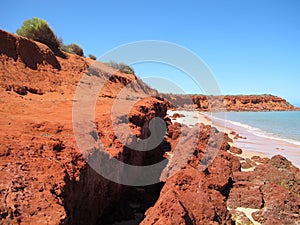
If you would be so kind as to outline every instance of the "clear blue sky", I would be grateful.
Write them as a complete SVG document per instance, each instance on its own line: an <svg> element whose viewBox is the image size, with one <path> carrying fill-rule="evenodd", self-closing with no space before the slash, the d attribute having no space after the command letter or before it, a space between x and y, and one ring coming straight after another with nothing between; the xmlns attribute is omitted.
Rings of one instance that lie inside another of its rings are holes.
<svg viewBox="0 0 300 225"><path fill-rule="evenodd" d="M268 93L281 96L288 99L292 103L300 106L300 0L229 0L159 1L155 0L149 1L100 1L96 0L78 1L55 1L22 1L10 0L1 3L0 28L12 32L21 26L24 20L34 17L43 18L47 21L58 36L62 37L65 44L76 43L82 47L86 55L90 53L99 56L116 47L131 42L145 40L160 40L173 42L189 49L198 55L212 70L223 94L259 94ZM147 76L151 75L164 76L168 81L176 75L174 82L179 84L187 92L194 93L195 89L180 73L162 66L138 65L134 66L138 76Z"/></svg>

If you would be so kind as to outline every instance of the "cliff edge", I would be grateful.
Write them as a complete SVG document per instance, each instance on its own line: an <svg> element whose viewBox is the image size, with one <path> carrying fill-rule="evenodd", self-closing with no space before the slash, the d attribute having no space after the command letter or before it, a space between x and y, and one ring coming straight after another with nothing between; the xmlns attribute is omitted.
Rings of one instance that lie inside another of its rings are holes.
<svg viewBox="0 0 300 225"><path fill-rule="evenodd" d="M296 111L300 110L300 109L292 105L283 98L271 95L233 95L217 96L195 95L185 95L165 94L161 94L161 96L169 100L174 106L189 109L197 109L200 111Z"/></svg>

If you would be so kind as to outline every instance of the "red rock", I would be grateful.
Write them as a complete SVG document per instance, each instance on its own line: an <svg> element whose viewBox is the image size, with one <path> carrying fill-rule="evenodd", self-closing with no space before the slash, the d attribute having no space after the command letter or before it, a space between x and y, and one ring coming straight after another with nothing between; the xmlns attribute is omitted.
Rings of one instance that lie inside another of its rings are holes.
<svg viewBox="0 0 300 225"><path fill-rule="evenodd" d="M167 134L172 140L176 140L180 135L181 133L180 128L181 130L181 125L180 123L176 123L175 121L175 123L168 126L168 129Z"/></svg>
<svg viewBox="0 0 300 225"><path fill-rule="evenodd" d="M297 221L300 221L299 208L300 202L300 198L298 193L294 193L290 192L282 186L270 183L269 184L263 185L261 189L263 194L264 204L264 208L257 213L256 212L255 219L259 222L266 224L278 224L276 223L285 224L293 224Z"/></svg>
<svg viewBox="0 0 300 225"><path fill-rule="evenodd" d="M233 187L230 191L229 197L227 203L228 207L234 209L238 208L239 207L249 208L260 209L263 205L263 201L262 194L258 185L253 184L250 182L245 182L239 181L241 182L236 182Z"/></svg>
<svg viewBox="0 0 300 225"><path fill-rule="evenodd" d="M233 188L231 188L227 204L230 208L244 207L257 208L262 208L257 212L253 213L253 218L257 221L263 224L292 224L296 221L300 221L299 209L300 201L299 192L300 180L299 178L300 174L299 169L293 166L288 160L281 156L275 156L268 160L263 160L257 157L253 158L255 161L259 161L261 164L256 166L253 172L235 172L233 175L233 182L234 180Z"/></svg>
<svg viewBox="0 0 300 225"><path fill-rule="evenodd" d="M173 119L181 118L182 117L186 117L182 114L176 113L174 113L172 117L173 117Z"/></svg>
<svg viewBox="0 0 300 225"><path fill-rule="evenodd" d="M184 167L172 176L166 180L166 184L162 190L159 198L155 205L146 212L146 217L141 224L201 224L226 224L231 223L230 214L227 209L226 204L226 199L232 184L233 171L240 171L240 165L239 160L231 154L223 150L217 151L215 157L202 173L202 165L198 163L202 158L207 149L200 149L197 153L193 155L187 163L189 164ZM205 148L205 144L201 145L207 141L211 132L209 126L203 126L200 134L198 148ZM174 160L176 162L180 161L180 154L176 156L179 157ZM220 134L214 130L217 137ZM225 148L223 143L221 149ZM194 169L189 166L190 164ZM175 151L174 156L176 155Z"/></svg>
<svg viewBox="0 0 300 225"><path fill-rule="evenodd" d="M220 151L213 161L211 165L207 169L209 174L207 177L209 184L210 187L216 190L223 191L230 185L229 181L230 182L233 176L233 173L239 171L240 169L240 164L237 158L233 156L229 153L222 151Z"/></svg>
<svg viewBox="0 0 300 225"><path fill-rule="evenodd" d="M190 168L181 170L168 180L162 190L159 198L155 205L146 212L146 218L142 221L141 225L154 224L226 224L231 223L230 214L227 210L224 196L218 191L208 188L208 184L203 173L195 169Z"/></svg>
<svg viewBox="0 0 300 225"><path fill-rule="evenodd" d="M254 156L250 158L252 159L251 160L257 163L263 163L264 164L269 162L271 160L268 158L262 158L259 156Z"/></svg>
<svg viewBox="0 0 300 225"><path fill-rule="evenodd" d="M242 154L242 149L232 146L231 146L229 150L231 153L238 154Z"/></svg>

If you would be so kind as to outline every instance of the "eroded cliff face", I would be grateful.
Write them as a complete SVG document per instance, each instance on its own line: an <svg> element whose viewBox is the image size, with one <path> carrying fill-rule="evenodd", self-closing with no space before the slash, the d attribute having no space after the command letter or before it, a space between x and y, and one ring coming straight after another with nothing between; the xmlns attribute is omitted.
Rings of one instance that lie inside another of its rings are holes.
<svg viewBox="0 0 300 225"><path fill-rule="evenodd" d="M164 97L172 102L175 107L190 109L197 109L201 111L289 111L300 110L296 107L287 102L285 99L276 96L268 95L237 95L215 96L193 95L169 95L161 94L162 97Z"/></svg>
<svg viewBox="0 0 300 225"><path fill-rule="evenodd" d="M110 112L114 101L120 90L125 89L124 96L119 96L119 100L126 104L132 101L135 106L128 118L132 127L143 138L148 130L147 125L153 116L164 117L166 113L166 106L165 101L150 97L156 95L156 91L151 89L135 76L119 73L99 62L95 65L94 61L73 55L67 53L65 58L56 57L49 48L42 44L10 34L4 31L0 31L0 51L1 107L0 111L1 119L0 152L1 174L0 191L1 195L0 208L0 223L11 224L108 224L118 220L134 218L136 211L143 212L148 205L154 203L161 187L161 183L138 191L106 179L93 170L83 156L84 152L78 148L75 140L72 122L72 109L74 101L74 94L82 76L92 76L93 80L89 85L103 83L102 89L99 93L95 107L96 113L97 134L107 149L107 155L122 161L140 165L150 164L154 161L160 160L165 151L169 151L169 145L165 142L154 151L143 154L135 154L116 138L113 132ZM146 191L145 198L140 197L138 202L144 202L137 211L135 205L124 196L137 196ZM142 102L138 102L141 95L149 98ZM127 120L124 124L129 125Z"/></svg>

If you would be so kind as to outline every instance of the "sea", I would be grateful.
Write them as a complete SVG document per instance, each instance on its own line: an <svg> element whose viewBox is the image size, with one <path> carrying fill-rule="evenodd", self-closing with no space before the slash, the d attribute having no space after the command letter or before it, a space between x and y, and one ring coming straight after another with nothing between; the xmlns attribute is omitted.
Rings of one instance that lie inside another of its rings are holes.
<svg viewBox="0 0 300 225"><path fill-rule="evenodd" d="M276 155L282 155L292 162L296 167L300 168L300 111L272 111L270 112L231 112L221 113L221 120L225 122L225 126L230 129L237 131L237 133L246 138L244 139L239 139L235 141L235 145L248 151L260 153L269 157ZM210 117L215 118L220 118L217 112Z"/></svg>
<svg viewBox="0 0 300 225"><path fill-rule="evenodd" d="M244 128L255 135L283 141L289 142L293 144L300 145L300 111L287 111L281 112L229 112L225 114L226 120L230 123Z"/></svg>

